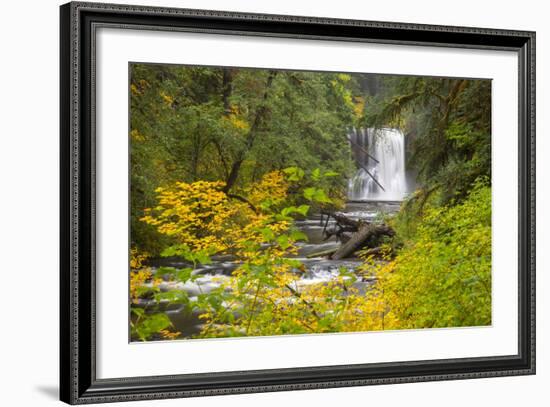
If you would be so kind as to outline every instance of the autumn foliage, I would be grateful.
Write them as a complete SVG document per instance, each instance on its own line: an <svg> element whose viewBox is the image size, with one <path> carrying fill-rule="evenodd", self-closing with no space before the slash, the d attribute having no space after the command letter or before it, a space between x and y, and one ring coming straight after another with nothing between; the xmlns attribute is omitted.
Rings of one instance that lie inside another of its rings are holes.
<svg viewBox="0 0 550 407"><path fill-rule="evenodd" d="M129 282L131 339L143 341L165 339L345 332L491 325L491 102L491 81L481 80L234 68L187 67L139 63L130 65L130 112L131 240ZM366 250L358 253L358 269L341 267L328 282L309 284L304 274L308 272L305 261L298 258L299 247L308 238L296 226L296 221L324 212L341 210L346 202L346 184L358 167L346 135L350 128L396 127L406 134L410 169L418 183L395 217L378 216L397 233L378 243L377 256ZM232 263L231 275L211 278L216 287L203 293L197 283L206 266L221 260ZM167 309L178 309L183 317L198 316L201 330L191 335L179 333L167 315ZM162 257L173 260L177 267L152 267L151 257L158 261ZM184 289L164 289L168 286L198 286L199 293L191 295Z"/></svg>

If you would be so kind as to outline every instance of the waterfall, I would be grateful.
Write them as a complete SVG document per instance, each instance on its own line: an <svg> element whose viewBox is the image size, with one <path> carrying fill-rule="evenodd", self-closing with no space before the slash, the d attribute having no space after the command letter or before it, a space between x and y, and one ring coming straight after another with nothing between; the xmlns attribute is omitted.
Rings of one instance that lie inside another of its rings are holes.
<svg viewBox="0 0 550 407"><path fill-rule="evenodd" d="M407 185L405 171L405 154L404 135L399 129L385 128L377 129L369 128L359 130L353 129L348 135L358 170L354 176L349 180L348 193L348 200L370 200L393 201L402 200L407 192ZM383 189L378 185L376 181L382 185Z"/></svg>

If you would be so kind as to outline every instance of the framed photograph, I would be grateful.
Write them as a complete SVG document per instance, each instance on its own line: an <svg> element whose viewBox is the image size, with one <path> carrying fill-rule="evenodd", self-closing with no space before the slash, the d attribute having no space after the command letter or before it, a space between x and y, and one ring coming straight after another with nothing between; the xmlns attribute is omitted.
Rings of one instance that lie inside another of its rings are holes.
<svg viewBox="0 0 550 407"><path fill-rule="evenodd" d="M71 404L91 403L535 374L535 33L504 30L72 2L61 6L61 312L61 400Z"/></svg>

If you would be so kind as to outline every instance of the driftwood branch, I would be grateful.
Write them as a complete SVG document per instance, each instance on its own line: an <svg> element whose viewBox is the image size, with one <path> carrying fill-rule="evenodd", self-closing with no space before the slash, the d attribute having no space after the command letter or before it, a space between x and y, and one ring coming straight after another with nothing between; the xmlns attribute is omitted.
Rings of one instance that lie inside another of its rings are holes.
<svg viewBox="0 0 550 407"><path fill-rule="evenodd" d="M373 156L365 149L360 145L353 141L350 137L346 136L347 139L350 143L351 144L359 149L369 157L377 163L380 161Z"/></svg>
<svg viewBox="0 0 550 407"><path fill-rule="evenodd" d="M373 180L383 191L385 191L384 187L381 184L374 176L366 167L359 163L358 164Z"/></svg>

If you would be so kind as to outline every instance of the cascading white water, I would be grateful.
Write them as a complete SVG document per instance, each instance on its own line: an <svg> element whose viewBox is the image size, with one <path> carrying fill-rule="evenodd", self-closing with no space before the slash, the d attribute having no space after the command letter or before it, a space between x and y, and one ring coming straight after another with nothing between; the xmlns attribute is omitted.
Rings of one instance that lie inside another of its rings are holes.
<svg viewBox="0 0 550 407"><path fill-rule="evenodd" d="M399 129L387 128L375 129L370 128L358 130L353 129L348 135L356 162L359 168L355 175L349 180L348 193L348 200L373 200L392 201L402 200L407 192L407 185L405 171L405 154L404 135ZM379 186L376 181L383 187Z"/></svg>

